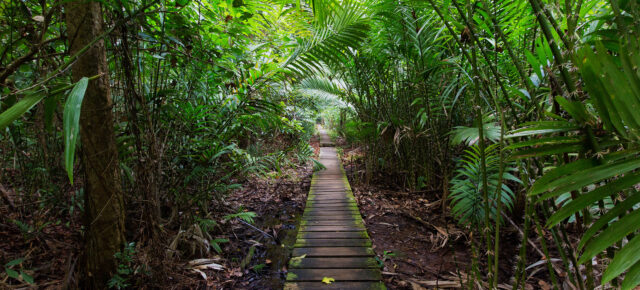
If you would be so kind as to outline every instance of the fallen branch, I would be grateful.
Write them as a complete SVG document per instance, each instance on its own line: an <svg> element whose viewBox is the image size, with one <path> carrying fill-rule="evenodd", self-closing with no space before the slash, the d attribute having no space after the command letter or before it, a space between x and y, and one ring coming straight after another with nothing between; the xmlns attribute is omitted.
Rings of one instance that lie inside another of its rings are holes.
<svg viewBox="0 0 640 290"><path fill-rule="evenodd" d="M279 240L273 236L254 226L248 223L241 219L236 219L238 220L242 223L261 233L267 237L271 238L273 240L277 243L279 243Z"/></svg>

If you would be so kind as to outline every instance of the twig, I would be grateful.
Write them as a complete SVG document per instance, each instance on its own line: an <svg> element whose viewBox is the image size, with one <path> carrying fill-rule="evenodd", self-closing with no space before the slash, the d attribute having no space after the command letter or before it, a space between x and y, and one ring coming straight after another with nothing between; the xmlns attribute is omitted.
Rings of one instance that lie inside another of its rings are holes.
<svg viewBox="0 0 640 290"><path fill-rule="evenodd" d="M551 257L547 257L536 245L534 242L527 238L527 242L534 248L539 255L545 259L551 259ZM524 236L524 234L522 230L518 227L512 219L510 219L503 211L502 215L505 219L509 221L509 222L513 227L517 229L520 234L520 235ZM557 267L558 266L552 263L554 269L558 274L562 273L562 270Z"/></svg>
<svg viewBox="0 0 640 290"><path fill-rule="evenodd" d="M279 241L273 236L267 233L248 223L241 219L238 219L240 222L246 225L268 237L277 242Z"/></svg>

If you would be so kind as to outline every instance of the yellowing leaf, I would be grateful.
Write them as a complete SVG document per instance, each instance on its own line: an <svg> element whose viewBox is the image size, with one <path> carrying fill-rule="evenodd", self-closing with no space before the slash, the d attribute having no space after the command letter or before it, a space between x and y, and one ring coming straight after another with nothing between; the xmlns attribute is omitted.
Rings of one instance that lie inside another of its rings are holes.
<svg viewBox="0 0 640 290"><path fill-rule="evenodd" d="M296 257L291 258L290 261L290 265L291 267L295 267L299 266L302 261L306 256L306 254L303 254L303 255Z"/></svg>
<svg viewBox="0 0 640 290"><path fill-rule="evenodd" d="M330 277L324 277L322 280L323 283L328 284L332 284L330 283L335 282L335 279Z"/></svg>

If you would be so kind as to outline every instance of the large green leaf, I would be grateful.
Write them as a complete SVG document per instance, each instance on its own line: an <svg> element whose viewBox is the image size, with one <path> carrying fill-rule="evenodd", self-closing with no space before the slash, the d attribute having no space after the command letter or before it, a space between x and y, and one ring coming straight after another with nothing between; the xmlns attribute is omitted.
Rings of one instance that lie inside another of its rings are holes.
<svg viewBox="0 0 640 290"><path fill-rule="evenodd" d="M603 272L602 282L605 283L611 280L621 274L628 269L639 262L640 260L640 255L637 254L640 252L640 236L637 236L632 239L616 254L604 273ZM632 274L628 274L628 278L634 279Z"/></svg>
<svg viewBox="0 0 640 290"><path fill-rule="evenodd" d="M604 230L603 230L601 234L592 239L585 247L585 249L579 260L579 263L583 263L590 260L594 256L603 251L608 247L619 241L626 236L636 231L640 228L640 223L637 222L640 220L640 210L636 210L620 219L620 220L612 224ZM584 244L584 237L578 248Z"/></svg>
<svg viewBox="0 0 640 290"><path fill-rule="evenodd" d="M36 92L31 92L25 97L9 108L0 115L0 132L2 131L14 121L20 117L34 106L44 98L47 95L41 91L34 91Z"/></svg>
<svg viewBox="0 0 640 290"><path fill-rule="evenodd" d="M65 145L65 168L68 174L69 180L73 185L73 170L75 151L79 130L79 122L81 111L82 101L83 101L88 83L88 78L84 77L78 81L71 91L66 101L63 116L63 126Z"/></svg>
<svg viewBox="0 0 640 290"><path fill-rule="evenodd" d="M621 289L625 290L629 290L634 288L636 285L640 284L640 263L637 263L629 269L623 282L621 286ZM603 281L605 281L605 276L603 276ZM611 277L610 276L606 276L607 279ZM606 275L606 271L605 274Z"/></svg>
<svg viewBox="0 0 640 290"><path fill-rule="evenodd" d="M553 190L543 195L543 198L550 198L566 192L577 190L589 185L594 184L605 179L613 177L630 172L633 170L640 168L640 158L635 158L635 156L632 158L588 168L563 177L555 180L546 185Z"/></svg>
<svg viewBox="0 0 640 290"><path fill-rule="evenodd" d="M603 215L588 228L585 232L580 242L579 247L582 248L587 241L601 229L620 216L640 202L640 194L636 193L615 206Z"/></svg>
<svg viewBox="0 0 640 290"><path fill-rule="evenodd" d="M596 202L634 185L640 183L640 173L636 173L616 180L598 188L588 193L580 195L578 198L567 203L547 220L547 226L551 227L557 224L566 218L585 208L587 208ZM633 195L633 199L640 201L640 195Z"/></svg>

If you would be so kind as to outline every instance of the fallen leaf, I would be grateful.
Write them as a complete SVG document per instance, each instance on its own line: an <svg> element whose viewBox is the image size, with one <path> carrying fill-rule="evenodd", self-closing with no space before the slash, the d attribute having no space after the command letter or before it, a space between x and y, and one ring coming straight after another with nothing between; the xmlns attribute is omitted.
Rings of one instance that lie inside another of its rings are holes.
<svg viewBox="0 0 640 290"><path fill-rule="evenodd" d="M303 255L296 257L291 258L290 261L290 265L294 267L298 266L306 256L306 254L303 254Z"/></svg>
<svg viewBox="0 0 640 290"><path fill-rule="evenodd" d="M335 279L330 277L324 277L322 280L323 283L328 284L332 284L330 283L335 282Z"/></svg>

